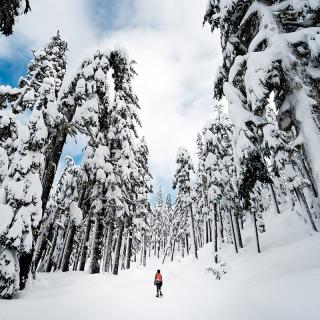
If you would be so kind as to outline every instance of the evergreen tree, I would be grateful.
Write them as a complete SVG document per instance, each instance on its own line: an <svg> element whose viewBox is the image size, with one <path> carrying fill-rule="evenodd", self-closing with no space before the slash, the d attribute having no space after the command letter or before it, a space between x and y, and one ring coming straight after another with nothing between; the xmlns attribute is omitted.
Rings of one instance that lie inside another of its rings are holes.
<svg viewBox="0 0 320 320"><path fill-rule="evenodd" d="M114 275L118 273L120 254L124 224L126 220L130 229L132 226L132 219L136 214L139 191L139 168L136 143L138 136L136 127L141 125L138 113L140 108L138 99L132 88L132 81L136 73L133 67L135 62L129 59L126 53L120 50L116 50L110 53L110 64L113 70L114 91L115 93L113 102L110 106L109 115L110 113L110 131L109 140L111 160L115 168L115 174L120 178L121 184L121 193L122 207L117 207L114 217L118 220L119 232L113 271Z"/></svg>
<svg viewBox="0 0 320 320"><path fill-rule="evenodd" d="M44 168L44 157L41 151L47 140L47 132L42 113L38 110L34 109L28 121L27 126L19 125L17 129L18 137L16 141L16 150L13 156L7 175L4 180L1 187L2 208L5 213L6 218L1 221L1 228L0 243L1 249L0 266L0 294L2 298L11 298L19 288L24 289L30 270L34 244L33 234L37 228L42 217L41 198L42 193L41 178Z"/></svg>
<svg viewBox="0 0 320 320"><path fill-rule="evenodd" d="M164 216L163 197L162 191L160 187L157 193L156 201L154 210L153 211L153 238L154 254L158 259L160 256L161 243L163 240L163 229L164 225L163 220Z"/></svg>
<svg viewBox="0 0 320 320"><path fill-rule="evenodd" d="M210 121L203 130L204 141L205 169L206 179L208 187L207 192L208 206L209 212L212 212L214 242L215 262L218 263L218 222L220 219L220 228L221 238L223 238L223 229L227 227L228 220L231 227L232 238L236 251L238 250L236 240L234 224L234 219L237 224L238 218L235 202L236 196L236 184L234 180L234 160L232 143L233 127L228 117L222 110L222 106L217 106L216 109L217 114L214 120Z"/></svg>
<svg viewBox="0 0 320 320"><path fill-rule="evenodd" d="M271 196L279 214L280 211L277 197L282 200L289 192L291 199L290 201L298 199L304 216L307 217L314 231L318 231L317 223L319 208L319 203L317 190L306 161L303 157L301 150L293 147L291 143L294 133L292 131L285 132L280 129L276 121L276 117L272 109L268 107L267 114L268 124L263 128L264 138L264 155L268 160L270 173L273 177L273 182L278 182L278 186L285 185L280 192L280 197L276 196L278 190L274 187L275 183L270 185L271 192Z"/></svg>
<svg viewBox="0 0 320 320"><path fill-rule="evenodd" d="M297 7L295 0L283 1L234 0L227 2L216 0L210 0L204 20L211 25L212 29L220 28L223 57L223 63L218 73L215 86L215 97L220 100L224 94L228 100L230 116L235 125L235 139L237 152L236 157L240 157L238 162L244 167L242 181L252 177L250 183L243 186L241 191L248 195L248 191L252 190L256 181L272 183L267 177L264 164L259 153L259 147L261 143L262 129L265 124L265 109L269 102L270 93L274 96L273 100L278 111L278 120L280 128L288 130L294 126L296 134L294 144L302 148L312 171L312 175L319 191L320 185L320 168L317 160L317 151L319 147L319 77L315 76L315 71L319 68L320 52L318 43L320 4L304 0L300 1ZM242 159L241 153L247 152L246 158ZM244 160L249 157L249 162ZM249 204L247 196L246 204ZM245 162L251 165L246 166Z"/></svg>
<svg viewBox="0 0 320 320"><path fill-rule="evenodd" d="M152 191L152 187L151 183L152 177L149 171L148 162L149 152L148 147L144 138L144 136L139 142L137 153L137 161L139 165L139 185L138 196L137 211L136 215L134 219L134 223L135 227L140 234L140 246L141 254L140 263L144 266L146 266L146 262L147 240L147 235L149 228L148 222L148 218L151 214L150 194Z"/></svg>
<svg viewBox="0 0 320 320"><path fill-rule="evenodd" d="M36 109L42 112L46 127L48 132L47 143L42 150L45 157L45 164L44 177L41 179L43 187L42 202L43 211L45 210L54 178L55 174L68 131L65 126L69 122L65 115L66 110L62 110L60 98L62 83L64 79L66 71L66 59L67 43L61 39L59 32L56 33L45 47L33 52L34 57L29 64L26 78L21 78L19 83L20 91L20 95L14 102L12 106L14 112L20 113L27 109L33 110ZM61 143L57 144L58 140Z"/></svg>
<svg viewBox="0 0 320 320"><path fill-rule="evenodd" d="M192 193L191 182L191 175L194 170L190 155L186 149L180 148L176 159L177 167L175 175L173 181L173 188L177 190L176 199L176 203L181 219L185 221L184 225L187 227L189 225L190 229L189 233L191 234L193 254L194 254L195 258L198 258L197 247L195 232L195 225L191 194ZM185 230L185 236L187 236L187 230ZM186 244L188 252L188 241Z"/></svg>
<svg viewBox="0 0 320 320"><path fill-rule="evenodd" d="M198 133L196 142L197 146L198 165L196 173L195 190L197 197L195 200L198 208L199 214L200 219L203 226L204 238L205 243L208 243L210 239L209 235L210 233L210 222L208 202L208 178L206 173L205 162L206 157L204 144L203 137L200 133Z"/></svg>
<svg viewBox="0 0 320 320"><path fill-rule="evenodd" d="M61 229L65 230L69 229L69 247L64 249L66 254L61 260L65 266L63 271L67 271L69 267L70 257L69 253L72 251L72 243L76 227L82 222L82 214L78 206L81 192L82 180L83 176L82 176L80 168L76 165L71 157L67 156L65 158L65 167L56 186L52 189L48 212L48 219L45 221L52 224L50 231L47 236L50 244L41 259L42 260L41 265L37 270L50 272L54 266L56 270L58 266L58 260L53 258L57 256L56 252L59 242L63 240L62 238Z"/></svg>
<svg viewBox="0 0 320 320"><path fill-rule="evenodd" d="M13 89L7 86L1 87L0 94L0 100L10 108L14 113L18 115L28 109L32 112L36 110L42 114L47 133L46 142L42 146L41 152L44 156L45 164L40 177L42 184L42 210L45 212L55 174L64 144L68 133L73 133L69 125L75 110L75 99L70 99L70 93L67 89L68 95L68 100L62 92L62 83L65 77L66 67L66 57L67 43L62 40L58 32L45 47L34 52L34 57L29 64L28 69L27 76L20 79L19 88ZM45 246L43 239L43 235L48 230L41 230L40 239L36 244L35 266L37 266ZM40 230L36 229L34 235L36 241ZM40 229L42 224L40 223L38 229Z"/></svg>
<svg viewBox="0 0 320 320"><path fill-rule="evenodd" d="M82 66L82 77L78 80L77 91L83 92L87 96L85 101L77 110L75 116L75 122L78 128L90 138L85 150L84 166L87 177L91 200L90 211L95 220L95 231L90 273L99 273L102 260L103 236L106 221L108 213L107 203L106 195L112 196L108 192L110 181L116 182L113 172L113 168L110 162L110 153L107 140L108 131L107 116L109 104L108 93L108 84L107 73L109 70L109 65L108 56L103 53L97 52L92 59L85 61ZM118 185L112 183L113 188Z"/></svg>

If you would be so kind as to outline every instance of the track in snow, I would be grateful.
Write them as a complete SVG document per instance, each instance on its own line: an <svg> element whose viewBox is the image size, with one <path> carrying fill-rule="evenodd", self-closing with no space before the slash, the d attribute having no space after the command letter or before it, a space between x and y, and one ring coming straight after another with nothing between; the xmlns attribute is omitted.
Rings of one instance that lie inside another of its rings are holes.
<svg viewBox="0 0 320 320"><path fill-rule="evenodd" d="M160 299L156 298L156 290L153 284L153 279L156 269L148 268L144 269L134 269L127 271L122 271L120 276L106 275L90 275L78 272L40 274L38 280L20 296L20 299L2 302L0 306L0 320L17 320L22 318L26 320L74 320L93 320L108 319L113 320L122 319L156 320L175 319L208 319L194 299L201 291L200 286L192 295L189 291L188 284L185 279L180 277L178 272L174 270L162 271L164 280L163 291L164 297Z"/></svg>

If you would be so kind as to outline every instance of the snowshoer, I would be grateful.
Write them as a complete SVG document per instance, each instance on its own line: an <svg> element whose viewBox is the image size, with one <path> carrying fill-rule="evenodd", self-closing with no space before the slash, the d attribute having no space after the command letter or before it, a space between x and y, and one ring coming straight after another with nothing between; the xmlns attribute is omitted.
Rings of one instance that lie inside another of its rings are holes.
<svg viewBox="0 0 320 320"><path fill-rule="evenodd" d="M163 296L161 289L163 283L162 278L162 274L161 276L160 270L157 270L157 272L155 276L154 285L156 285L157 290L157 294L156 297Z"/></svg>

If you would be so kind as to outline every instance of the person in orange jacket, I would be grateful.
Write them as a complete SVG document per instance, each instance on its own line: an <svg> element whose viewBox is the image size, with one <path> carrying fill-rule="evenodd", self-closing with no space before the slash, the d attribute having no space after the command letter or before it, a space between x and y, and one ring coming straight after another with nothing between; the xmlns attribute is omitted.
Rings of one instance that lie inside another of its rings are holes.
<svg viewBox="0 0 320 320"><path fill-rule="evenodd" d="M157 290L157 294L156 297L163 296L161 289L163 283L162 276L159 269L158 271L157 269L157 272L155 276L154 285L156 285Z"/></svg>

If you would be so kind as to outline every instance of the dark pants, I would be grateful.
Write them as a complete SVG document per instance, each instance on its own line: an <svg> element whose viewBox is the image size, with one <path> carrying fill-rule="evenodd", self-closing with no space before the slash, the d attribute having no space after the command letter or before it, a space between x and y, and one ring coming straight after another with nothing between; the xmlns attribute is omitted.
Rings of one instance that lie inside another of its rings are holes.
<svg viewBox="0 0 320 320"><path fill-rule="evenodd" d="M161 290L162 284L162 282L158 282L156 281L157 295L159 295L159 292L161 296L162 294Z"/></svg>

